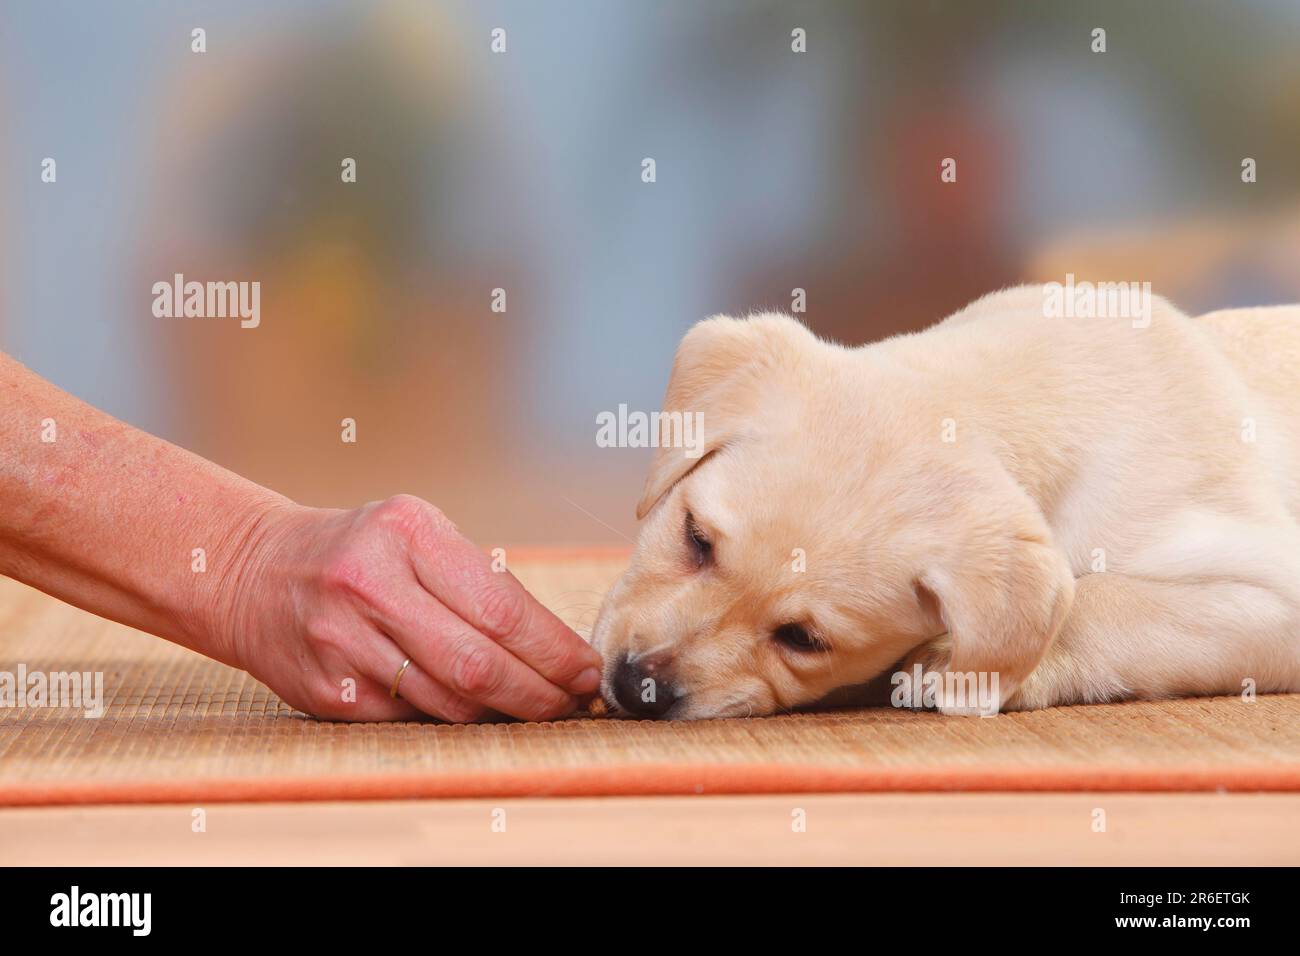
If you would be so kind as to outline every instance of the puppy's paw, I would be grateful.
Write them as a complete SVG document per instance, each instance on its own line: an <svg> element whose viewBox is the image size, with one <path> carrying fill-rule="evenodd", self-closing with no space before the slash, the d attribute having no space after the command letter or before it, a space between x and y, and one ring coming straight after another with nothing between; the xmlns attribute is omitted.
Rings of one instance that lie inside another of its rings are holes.
<svg viewBox="0 0 1300 956"><path fill-rule="evenodd" d="M922 674L927 674L933 671L943 672L951 661L952 641L949 635L945 633L915 648L903 661L899 669L909 674L915 674L916 665L920 665Z"/></svg>
<svg viewBox="0 0 1300 956"><path fill-rule="evenodd" d="M1034 710L1067 705L1103 703L1134 699L1140 695L1099 659L1099 655L1085 656L1072 653L1058 641L1028 677L1005 702L1003 710Z"/></svg>
<svg viewBox="0 0 1300 956"><path fill-rule="evenodd" d="M999 711L1002 699L997 675L958 673L950 671L953 645L950 635L944 634L918 647L905 658L900 668L915 681L919 672L925 708L933 707L946 716L992 716Z"/></svg>

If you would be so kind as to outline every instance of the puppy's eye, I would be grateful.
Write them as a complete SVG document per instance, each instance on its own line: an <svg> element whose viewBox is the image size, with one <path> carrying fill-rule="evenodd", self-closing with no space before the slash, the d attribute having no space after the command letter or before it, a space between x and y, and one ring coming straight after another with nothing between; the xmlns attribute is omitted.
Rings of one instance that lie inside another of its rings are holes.
<svg viewBox="0 0 1300 956"><path fill-rule="evenodd" d="M695 522L693 515L688 510L685 521L685 532L691 555L696 567L702 567L712 559L712 544Z"/></svg>
<svg viewBox="0 0 1300 956"><path fill-rule="evenodd" d="M777 628L773 633L773 639L785 646L800 653L809 653L825 650L825 645L810 633L805 626L797 623L788 623Z"/></svg>

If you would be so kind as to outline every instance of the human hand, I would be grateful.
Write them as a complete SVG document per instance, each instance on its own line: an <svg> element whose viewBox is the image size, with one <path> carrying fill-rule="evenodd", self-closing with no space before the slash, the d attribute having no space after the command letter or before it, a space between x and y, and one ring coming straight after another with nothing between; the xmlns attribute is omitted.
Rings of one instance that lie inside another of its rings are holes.
<svg viewBox="0 0 1300 956"><path fill-rule="evenodd" d="M409 720L423 713L451 721L475 721L499 713L530 720L552 719L569 713L600 684L600 656L531 595L509 573L492 571L490 561L433 506L419 498L403 495L345 512L283 504L270 507L242 547L232 579L222 586L216 610L233 660L295 707L322 718L350 720ZM407 657L411 662L400 679L397 700L389 696L393 682ZM346 679L356 681L351 700Z"/></svg>

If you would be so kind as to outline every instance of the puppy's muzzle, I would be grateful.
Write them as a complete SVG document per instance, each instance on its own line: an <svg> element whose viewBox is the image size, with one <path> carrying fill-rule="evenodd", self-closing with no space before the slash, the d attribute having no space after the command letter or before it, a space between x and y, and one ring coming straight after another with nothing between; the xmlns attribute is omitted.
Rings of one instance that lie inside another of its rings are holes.
<svg viewBox="0 0 1300 956"><path fill-rule="evenodd" d="M664 716L676 701L677 695L670 676L670 668L664 660L651 657L631 661L626 654L619 659L613 676L612 685L616 702L628 713L641 717L656 718Z"/></svg>

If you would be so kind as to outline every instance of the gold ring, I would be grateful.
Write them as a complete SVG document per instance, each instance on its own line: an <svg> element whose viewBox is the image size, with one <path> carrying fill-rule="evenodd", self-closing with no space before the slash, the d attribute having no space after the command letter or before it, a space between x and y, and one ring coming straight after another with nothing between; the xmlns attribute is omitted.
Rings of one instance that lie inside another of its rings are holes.
<svg viewBox="0 0 1300 956"><path fill-rule="evenodd" d="M394 699L398 698L398 689L400 682L411 662L411 658L406 658L397 673L390 688L390 697Z"/></svg>

